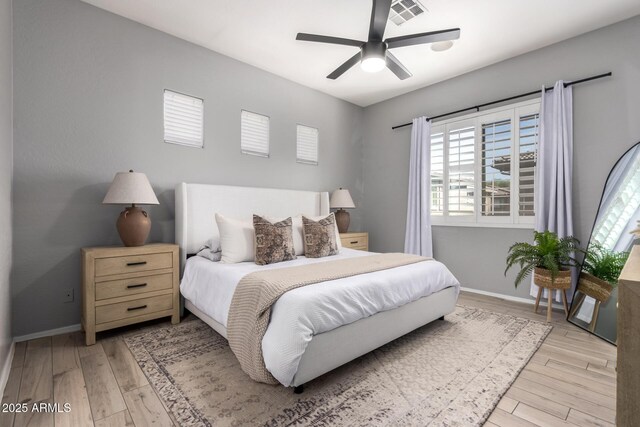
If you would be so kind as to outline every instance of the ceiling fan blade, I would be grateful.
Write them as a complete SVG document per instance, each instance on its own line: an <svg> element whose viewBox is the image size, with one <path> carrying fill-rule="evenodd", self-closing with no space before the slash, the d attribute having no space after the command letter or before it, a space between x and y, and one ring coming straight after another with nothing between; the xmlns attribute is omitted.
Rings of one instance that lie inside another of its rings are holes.
<svg viewBox="0 0 640 427"><path fill-rule="evenodd" d="M386 54L386 65L400 80L404 80L412 76L412 75L402 64L394 55L387 51Z"/></svg>
<svg viewBox="0 0 640 427"><path fill-rule="evenodd" d="M315 42L333 44L361 47L365 43L361 41L343 38L329 36L319 35L304 33L298 33L296 39L297 40Z"/></svg>
<svg viewBox="0 0 640 427"><path fill-rule="evenodd" d="M326 77L326 78L335 80L356 64L361 61L361 52L359 52L341 65L335 70Z"/></svg>
<svg viewBox="0 0 640 427"><path fill-rule="evenodd" d="M459 39L460 35L460 28L451 29L429 32L416 34L396 37L385 40L388 49L436 42Z"/></svg>
<svg viewBox="0 0 640 427"><path fill-rule="evenodd" d="M368 41L382 41L391 7L392 0L373 0L372 14L371 17Z"/></svg>

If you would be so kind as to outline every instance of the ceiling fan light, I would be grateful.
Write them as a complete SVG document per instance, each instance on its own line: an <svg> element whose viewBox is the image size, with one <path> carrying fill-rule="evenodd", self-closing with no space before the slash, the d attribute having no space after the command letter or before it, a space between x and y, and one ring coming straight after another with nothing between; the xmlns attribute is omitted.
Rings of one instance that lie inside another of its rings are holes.
<svg viewBox="0 0 640 427"><path fill-rule="evenodd" d="M384 69L386 65L386 62L384 58L372 56L365 58L361 61L361 67L363 71L371 73L378 72Z"/></svg>

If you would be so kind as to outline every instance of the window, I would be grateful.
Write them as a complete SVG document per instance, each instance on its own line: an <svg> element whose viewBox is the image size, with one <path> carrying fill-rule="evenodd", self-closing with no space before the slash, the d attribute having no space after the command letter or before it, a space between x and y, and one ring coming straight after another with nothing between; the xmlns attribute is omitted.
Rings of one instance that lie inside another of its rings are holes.
<svg viewBox="0 0 640 427"><path fill-rule="evenodd" d="M245 154L260 156L265 157L269 157L269 117L243 110L241 112L241 152Z"/></svg>
<svg viewBox="0 0 640 427"><path fill-rule="evenodd" d="M204 100L168 90L164 90L164 142L188 146L192 147L203 148L204 142L204 127L203 123L204 117Z"/></svg>
<svg viewBox="0 0 640 427"><path fill-rule="evenodd" d="M539 121L539 100L498 108L433 124L431 136L431 212L434 225L456 225L532 227L534 218L534 206L533 197Z"/></svg>
<svg viewBox="0 0 640 427"><path fill-rule="evenodd" d="M296 158L297 162L306 164L317 165L318 163L318 147L319 131L315 128L302 125L297 125L297 133Z"/></svg>

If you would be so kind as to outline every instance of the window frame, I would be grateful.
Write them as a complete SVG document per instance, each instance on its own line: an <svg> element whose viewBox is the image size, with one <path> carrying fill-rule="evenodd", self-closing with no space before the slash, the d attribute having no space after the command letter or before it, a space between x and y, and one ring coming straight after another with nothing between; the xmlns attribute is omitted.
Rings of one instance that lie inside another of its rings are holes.
<svg viewBox="0 0 640 427"><path fill-rule="evenodd" d="M431 214L431 221L433 226L448 226L534 229L535 216L519 216L520 184L520 161L512 161L510 173L510 216L482 216L482 125L509 119L511 124L511 145L510 149L511 159L519 159L520 151L520 117L540 112L540 98L529 100L440 121L433 123L431 129L431 135L442 132L444 136L443 147L443 198L445 202L442 214ZM448 134L451 129L460 128L472 124L474 128L474 215L449 216L449 151L450 147ZM431 177L429 177L429 196L432 197L431 184Z"/></svg>

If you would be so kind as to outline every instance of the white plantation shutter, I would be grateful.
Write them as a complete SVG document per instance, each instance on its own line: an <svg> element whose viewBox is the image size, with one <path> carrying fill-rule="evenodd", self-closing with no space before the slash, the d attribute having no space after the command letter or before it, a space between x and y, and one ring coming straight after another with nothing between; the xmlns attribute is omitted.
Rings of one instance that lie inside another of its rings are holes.
<svg viewBox="0 0 640 427"><path fill-rule="evenodd" d="M241 149L242 153L247 154L268 157L269 155L269 117L243 110L241 112Z"/></svg>
<svg viewBox="0 0 640 427"><path fill-rule="evenodd" d="M518 212L520 217L534 217L534 183L535 169L537 161L537 151L539 135L539 113L524 115L519 117L519 149L520 155L519 162L519 181L518 179L519 191Z"/></svg>
<svg viewBox="0 0 640 427"><path fill-rule="evenodd" d="M164 142L171 143L194 147L202 148L204 144L204 129L203 125L204 117L204 100L168 90L164 90Z"/></svg>
<svg viewBox="0 0 640 427"><path fill-rule="evenodd" d="M480 151L482 161L480 165L482 190L481 197L481 216L509 216L511 205L511 159L512 143L511 120L507 119L489 123L483 123Z"/></svg>
<svg viewBox="0 0 640 427"><path fill-rule="evenodd" d="M475 128L471 126L451 128L448 132L448 173L448 214L451 216L465 216L474 214L475 182L474 178L475 160Z"/></svg>
<svg viewBox="0 0 640 427"><path fill-rule="evenodd" d="M302 163L316 165L318 164L318 147L319 131L315 128L302 125L297 125L297 143L296 156L297 162Z"/></svg>
<svg viewBox="0 0 640 427"><path fill-rule="evenodd" d="M444 193L444 132L441 131L431 134L431 178L431 214L433 215L442 216L444 212L445 198Z"/></svg>

